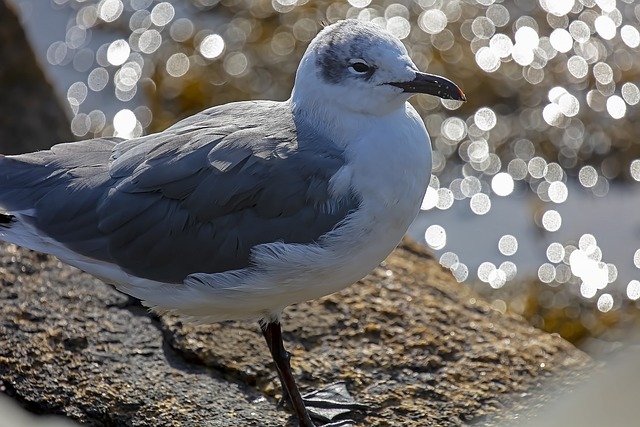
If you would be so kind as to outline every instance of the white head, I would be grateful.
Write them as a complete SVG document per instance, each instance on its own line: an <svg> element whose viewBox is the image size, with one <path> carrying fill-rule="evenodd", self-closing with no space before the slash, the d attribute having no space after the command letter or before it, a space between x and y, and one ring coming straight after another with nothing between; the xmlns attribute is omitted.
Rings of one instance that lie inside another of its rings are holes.
<svg viewBox="0 0 640 427"><path fill-rule="evenodd" d="M464 100L464 96L458 87L447 79L420 72L409 57L406 49L400 40L384 29L373 23L356 20L343 20L324 28L309 45L298 68L292 98L297 108L308 109L320 108L326 105L338 106L350 112L369 115L383 115L403 107L404 103L416 93L427 93L444 98Z"/></svg>

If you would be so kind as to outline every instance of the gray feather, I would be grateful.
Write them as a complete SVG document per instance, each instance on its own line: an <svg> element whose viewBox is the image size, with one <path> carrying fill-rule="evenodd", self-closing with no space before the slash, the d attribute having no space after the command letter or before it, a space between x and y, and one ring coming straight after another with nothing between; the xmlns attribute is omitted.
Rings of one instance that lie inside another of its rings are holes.
<svg viewBox="0 0 640 427"><path fill-rule="evenodd" d="M0 158L0 206L9 213L32 208L36 211L31 217L19 216L42 232L81 254L117 264L130 273L154 280L179 283L192 272L212 273L247 267L250 263L250 251L254 245L271 242L306 243L315 241L338 225L350 212L358 208L359 200L354 192L336 198L329 193L328 181L345 162L342 150L293 116L287 104L267 101L235 103L209 109L184 120L161 133L125 141L114 138L104 138L58 145L48 151Z"/></svg>

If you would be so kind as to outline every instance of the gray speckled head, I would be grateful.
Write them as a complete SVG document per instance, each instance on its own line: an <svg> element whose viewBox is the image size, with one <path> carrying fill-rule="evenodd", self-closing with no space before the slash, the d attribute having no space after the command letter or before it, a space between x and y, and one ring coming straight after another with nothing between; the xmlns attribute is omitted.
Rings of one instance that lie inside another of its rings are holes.
<svg viewBox="0 0 640 427"><path fill-rule="evenodd" d="M326 113L335 117L347 112L380 116L404 108L407 100L416 93L423 93L450 99L464 100L464 94L453 82L442 77L420 72L409 56L407 50L400 40L385 29L371 22L350 19L337 22L323 29L309 45L300 63L296 76L296 80L291 98L297 112L311 112L316 116ZM328 113L329 109L335 113Z"/></svg>
<svg viewBox="0 0 640 427"><path fill-rule="evenodd" d="M315 116L329 106L335 111L347 111L362 114L380 115L402 107L411 95L388 83L393 82L409 82L415 79L418 69L411 60L404 45L395 36L374 23L350 19L337 22L323 29L309 45L299 66L292 95L292 99L298 111L313 111Z"/></svg>
<svg viewBox="0 0 640 427"><path fill-rule="evenodd" d="M313 47L316 54L315 62L318 70L325 82L336 84L354 79L370 80L378 68L382 49L399 57L407 55L406 49L398 40L385 30L373 23L351 19L340 21L326 28L319 34Z"/></svg>

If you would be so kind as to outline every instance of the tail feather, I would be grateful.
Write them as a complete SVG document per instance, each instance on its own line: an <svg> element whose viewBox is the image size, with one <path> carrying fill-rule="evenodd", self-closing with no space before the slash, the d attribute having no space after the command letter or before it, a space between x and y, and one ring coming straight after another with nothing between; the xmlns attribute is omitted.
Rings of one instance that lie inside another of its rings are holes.
<svg viewBox="0 0 640 427"><path fill-rule="evenodd" d="M8 224L14 221L15 219L16 218L12 215L3 213L0 213L0 225L3 225Z"/></svg>

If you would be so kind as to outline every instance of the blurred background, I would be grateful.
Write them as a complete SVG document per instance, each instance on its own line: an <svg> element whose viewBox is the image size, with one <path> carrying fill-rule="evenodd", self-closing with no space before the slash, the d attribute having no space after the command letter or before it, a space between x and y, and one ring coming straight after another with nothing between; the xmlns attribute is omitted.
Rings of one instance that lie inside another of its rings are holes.
<svg viewBox="0 0 640 427"><path fill-rule="evenodd" d="M629 0L449 0L380 1L212 0L160 1L149 0L3 0L17 12L39 62L71 121L70 132L58 139L84 139L107 134L130 138L162 130L181 118L210 106L244 99L288 99L297 65L308 43L325 24L344 18L368 19L384 27L403 41L420 69L447 76L460 85L470 100L465 104L424 96L411 99L427 124L434 150L433 176L421 213L409 232L417 240L429 246L445 268L493 302L495 309L521 314L537 327L558 333L595 356L606 354L628 340L639 320L640 276L640 144L637 139L640 132L640 2ZM6 154L25 150L4 137L0 149Z"/></svg>

